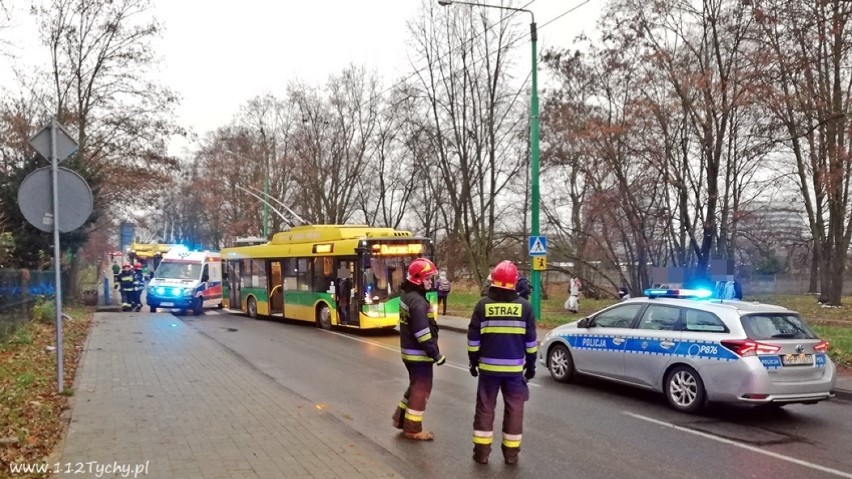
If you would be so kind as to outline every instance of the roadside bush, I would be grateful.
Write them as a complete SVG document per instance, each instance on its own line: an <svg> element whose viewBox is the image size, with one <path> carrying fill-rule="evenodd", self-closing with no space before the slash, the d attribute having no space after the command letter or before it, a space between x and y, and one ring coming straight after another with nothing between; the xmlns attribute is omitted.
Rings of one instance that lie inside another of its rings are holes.
<svg viewBox="0 0 852 479"><path fill-rule="evenodd" d="M30 320L43 324L52 324L55 320L55 310L54 299L52 298L40 296L33 305L30 311Z"/></svg>

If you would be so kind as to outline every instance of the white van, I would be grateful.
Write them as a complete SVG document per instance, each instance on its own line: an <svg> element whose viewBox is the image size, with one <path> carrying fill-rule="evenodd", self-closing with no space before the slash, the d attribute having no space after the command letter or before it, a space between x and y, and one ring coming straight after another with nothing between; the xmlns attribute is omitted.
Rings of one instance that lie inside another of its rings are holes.
<svg viewBox="0 0 852 479"><path fill-rule="evenodd" d="M222 271L220 254L216 252L193 252L183 249L173 249L164 255L153 277L146 288L146 303L152 312L156 312L157 308L170 309L177 309L184 315L189 309L196 315L200 315L206 307L222 307Z"/></svg>

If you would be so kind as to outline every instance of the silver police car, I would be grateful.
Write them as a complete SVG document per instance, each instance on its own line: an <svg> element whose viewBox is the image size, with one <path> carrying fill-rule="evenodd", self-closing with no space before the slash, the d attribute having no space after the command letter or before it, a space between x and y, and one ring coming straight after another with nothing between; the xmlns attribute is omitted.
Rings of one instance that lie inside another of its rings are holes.
<svg viewBox="0 0 852 479"><path fill-rule="evenodd" d="M712 293L702 290L651 289L645 291L646 296L626 300L578 321L558 327L546 335L539 350L539 360L557 381L570 382L579 374L593 376L664 393L669 405L678 410L691 413L700 410L708 401L781 406L792 403L811 404L831 398L837 371L827 354L828 342L819 339L796 313L780 306L734 300L705 299Z"/></svg>

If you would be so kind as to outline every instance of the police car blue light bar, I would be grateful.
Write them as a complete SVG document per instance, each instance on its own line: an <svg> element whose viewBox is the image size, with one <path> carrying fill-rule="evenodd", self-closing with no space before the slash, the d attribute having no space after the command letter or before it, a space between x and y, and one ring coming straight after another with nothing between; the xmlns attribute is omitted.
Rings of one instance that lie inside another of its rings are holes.
<svg viewBox="0 0 852 479"><path fill-rule="evenodd" d="M651 288L644 291L645 296L652 298L658 297L675 298L697 298L701 299L710 297L714 294L711 290L705 289L675 289Z"/></svg>

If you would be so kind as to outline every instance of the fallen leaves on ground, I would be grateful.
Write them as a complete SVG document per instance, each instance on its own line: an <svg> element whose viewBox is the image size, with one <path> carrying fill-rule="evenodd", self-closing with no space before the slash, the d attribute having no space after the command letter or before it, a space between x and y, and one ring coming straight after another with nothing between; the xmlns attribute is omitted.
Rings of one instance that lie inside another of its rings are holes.
<svg viewBox="0 0 852 479"><path fill-rule="evenodd" d="M56 345L56 329L54 324L44 324L33 321L26 322L0 345L0 478L10 473L10 464L43 464L64 435L67 424L61 415L68 408L73 391L72 386L78 363L91 323L93 312L91 308L71 308L64 310L73 319L63 321L63 361L65 394L58 394L57 387L56 351L48 347ZM43 477L47 474L15 474L16 479Z"/></svg>

